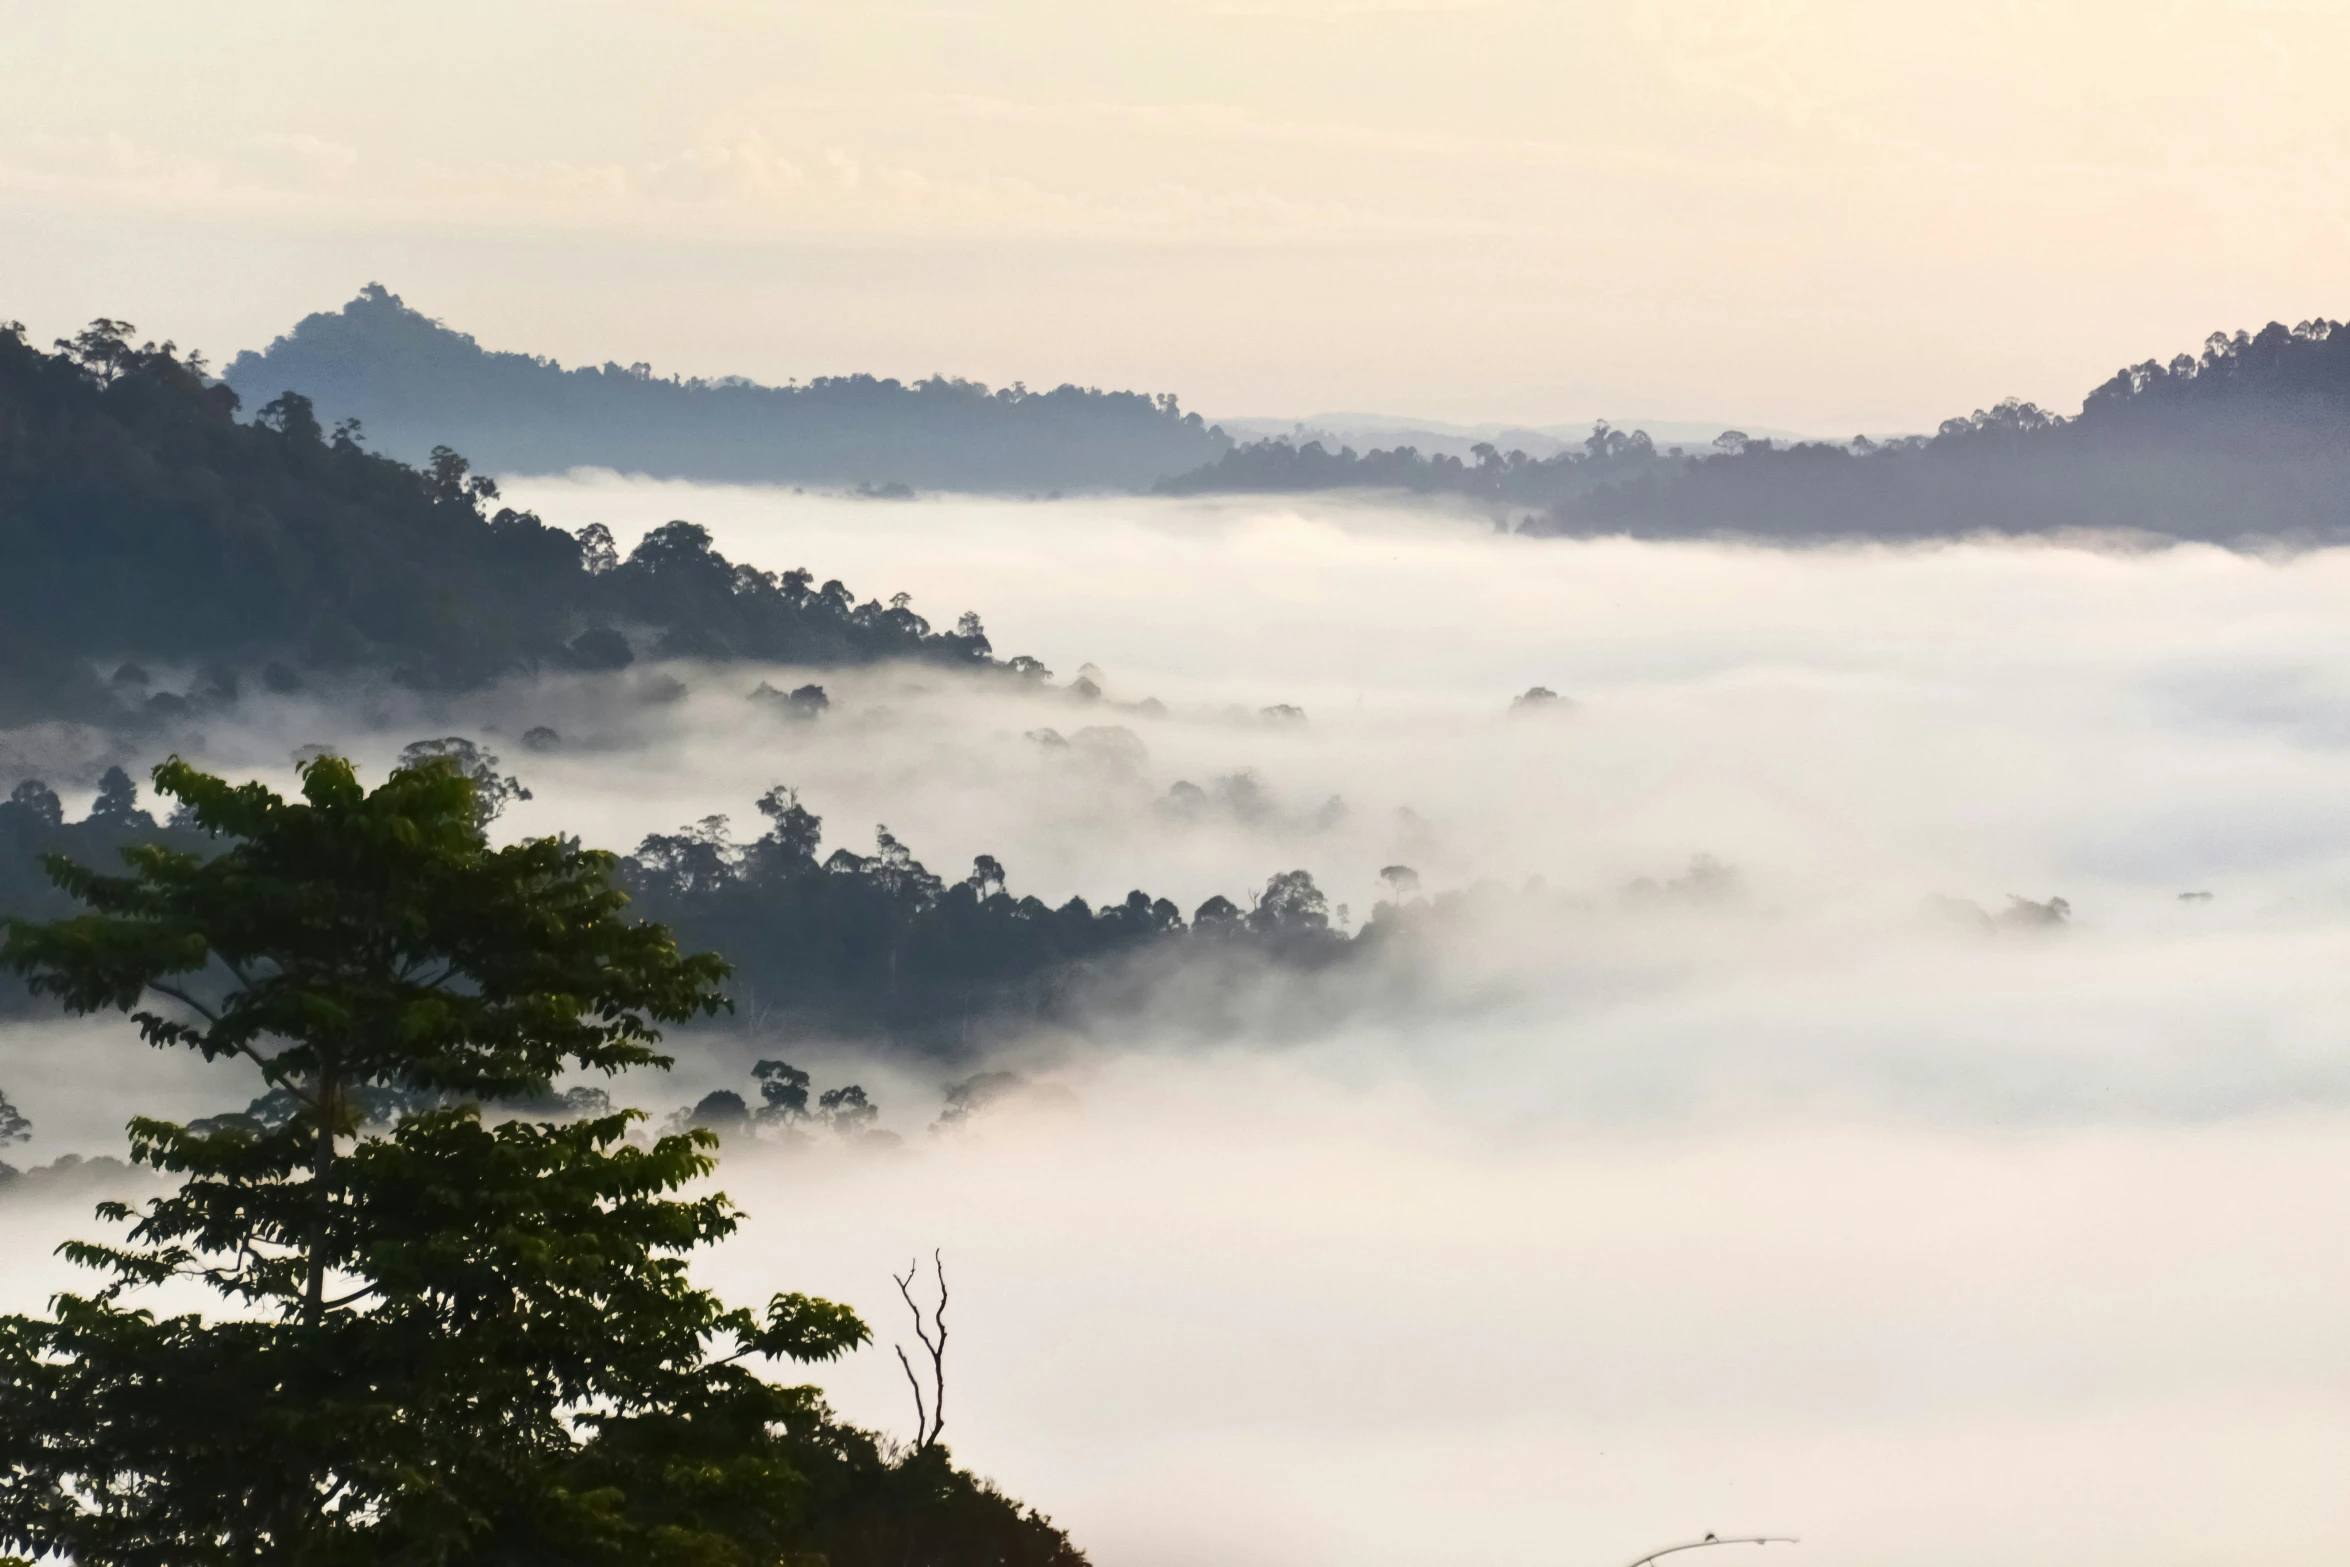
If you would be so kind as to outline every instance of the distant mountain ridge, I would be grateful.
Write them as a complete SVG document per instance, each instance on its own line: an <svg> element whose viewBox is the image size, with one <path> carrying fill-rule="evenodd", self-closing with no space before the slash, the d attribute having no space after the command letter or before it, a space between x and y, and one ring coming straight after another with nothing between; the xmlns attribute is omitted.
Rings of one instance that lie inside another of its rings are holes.
<svg viewBox="0 0 2350 1567"><path fill-rule="evenodd" d="M1786 541L1949 538L1975 534L2117 533L2230 544L2338 544L2350 542L2350 326L2324 319L2209 336L2201 352L2127 366L2089 392L2071 417L2014 399L1943 422L1934 434L1844 442L1777 440L1729 430L1701 449L1662 448L1649 432L1596 426L1577 448L1481 440L1462 452L1389 437L1364 451L1308 430L1240 444L1213 463L1160 484L1165 494L1278 493L1364 489L1465 496L1524 533L1682 538L1724 536Z"/></svg>
<svg viewBox="0 0 2350 1567"><path fill-rule="evenodd" d="M1171 396L1064 386L1043 393L936 376L913 383L854 374L776 388L736 377L708 380L655 377L646 364L565 367L550 358L485 349L472 337L421 313L379 283L371 283L338 311L311 314L262 351L238 353L222 378L252 407L291 389L308 398L326 422L358 418L373 449L421 462L437 444L463 449L484 471L540 474L589 465L675 478L1028 493L1072 489L1140 489L1217 459L1232 443Z"/></svg>
<svg viewBox="0 0 2350 1567"><path fill-rule="evenodd" d="M1239 443L1287 439L1295 446L1317 440L1332 452L1349 445L1361 449L1410 447L1429 457L1441 455L1468 460L1478 444L1491 444L1501 451L1520 450L1539 460L1582 448L1596 430L1617 425L1645 431L1659 447L1705 448L1732 430L1788 443L1806 438L1798 431L1773 426L1715 421L1637 418L1530 425L1493 422L1475 424L1357 411L1322 412L1301 419L1221 416L1216 423Z"/></svg>

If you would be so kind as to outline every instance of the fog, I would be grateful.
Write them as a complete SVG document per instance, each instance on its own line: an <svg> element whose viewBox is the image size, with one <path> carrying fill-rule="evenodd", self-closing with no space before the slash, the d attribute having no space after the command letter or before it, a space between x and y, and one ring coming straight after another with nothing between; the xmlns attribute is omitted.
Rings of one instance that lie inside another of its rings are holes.
<svg viewBox="0 0 2350 1567"><path fill-rule="evenodd" d="M940 1246L954 1290L947 1438L960 1458L1054 1515L1101 1564L1607 1563L1704 1532L1801 1534L1793 1563L2333 1561L2350 1542L2337 1459L2350 1441L2350 1266L2335 1210L2350 1164L2350 989L2339 958L2349 931L2350 557L1983 543L1799 551L1517 538L1486 517L1337 503L880 500L579 477L510 482L506 498L567 527L701 521L729 556L912 598L935 622L978 609L1000 654L1031 653L1056 671L1049 689L904 667L847 672L675 667L523 683L464 698L321 692L207 720L179 743L207 764L289 782L295 747L331 744L379 771L409 739L454 732L484 739L533 791L498 832L572 831L612 848L720 812L748 834L758 792L791 783L838 844L865 850L879 822L950 879L983 852L1042 898L1245 895L1274 872L1306 868L1359 925L1402 863L1432 892L1493 884L1436 924L1408 977L1268 981L1202 1027L1178 986L1147 1008L1006 1052L1040 1088L934 1131L947 1064L793 1040L795 1061L872 1087L896 1146L731 1151L720 1177L754 1219L701 1274L744 1300L792 1287L856 1302L882 1342L821 1379L852 1418L904 1427L889 1270ZM124 1113L229 1108L256 1090L221 1069L148 1056L115 1023L14 1029L0 1078L40 1131L16 1159L105 1150ZM14 1307L66 1276L40 1252L90 1223L66 1197L1 1205ZM624 1095L666 1112L777 1047L744 1020ZM747 693L815 680L832 698L821 720L791 723ZM1990 923L2015 897L2070 906L2061 924ZM1512 710L1538 684L1565 700Z"/></svg>

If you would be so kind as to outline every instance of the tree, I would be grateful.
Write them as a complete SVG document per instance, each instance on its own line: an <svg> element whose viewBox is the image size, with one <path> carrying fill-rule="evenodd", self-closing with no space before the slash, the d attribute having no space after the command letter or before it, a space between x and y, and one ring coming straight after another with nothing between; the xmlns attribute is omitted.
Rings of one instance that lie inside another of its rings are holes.
<svg viewBox="0 0 2350 1567"><path fill-rule="evenodd" d="M1315 884L1309 872L1301 869L1272 876L1246 917L1249 927L1267 934L1318 933L1328 930L1328 901Z"/></svg>
<svg viewBox="0 0 2350 1567"><path fill-rule="evenodd" d="M482 837L473 784L447 756L402 769L369 793L340 758L307 763L299 802L166 762L155 781L226 847L208 857L155 845L126 849L120 877L53 859L50 872L88 911L50 924L10 923L0 958L73 1012L129 1010L150 1043L254 1068L298 1107L275 1129L232 1118L208 1131L142 1118L131 1126L134 1156L181 1181L138 1213L120 1244L72 1243L65 1254L107 1278L94 1294L58 1296L52 1318L0 1318L0 1546L84 1563L770 1563L811 1543L803 1454L837 1450L814 1390L762 1381L745 1359L828 1360L869 1338L846 1307L780 1294L759 1317L690 1286L682 1254L730 1233L738 1217L723 1195L673 1196L712 1167L706 1132L631 1145L627 1112L562 1123L484 1121L482 1100L546 1092L557 1072L662 1065L655 1027L719 1009L720 960L680 953L666 929L625 919L606 855L551 838L493 850ZM128 1308L126 1294L177 1278L206 1286L237 1309L222 1321ZM378 1135L358 1135L358 1095L373 1087L449 1097Z"/></svg>
<svg viewBox="0 0 2350 1567"><path fill-rule="evenodd" d="M63 823L63 808L61 800L45 782L38 780L24 780L15 786L9 801L23 820L38 828L55 829Z"/></svg>
<svg viewBox="0 0 2350 1567"><path fill-rule="evenodd" d="M756 1063L754 1070L762 1100L762 1106L756 1118L764 1124L804 1118L807 1113L810 1074L780 1060L766 1059Z"/></svg>
<svg viewBox="0 0 2350 1567"><path fill-rule="evenodd" d="M128 342L136 329L130 322L100 317L72 338L55 340L58 351L75 362L100 386L111 385L136 364L141 355ZM168 344L163 352L172 352Z"/></svg>
<svg viewBox="0 0 2350 1567"><path fill-rule="evenodd" d="M142 828L151 831L155 825L151 817L138 809L135 785L121 766L110 766L101 777L98 795L88 812L88 819L126 828Z"/></svg>
<svg viewBox="0 0 2350 1567"><path fill-rule="evenodd" d="M397 766L410 769L435 758L448 757L459 774L473 784L474 806L480 825L485 826L501 814L509 803L532 800L532 792L515 778L500 771L500 758L465 737L453 736L412 742L401 751Z"/></svg>
<svg viewBox="0 0 2350 1567"><path fill-rule="evenodd" d="M317 444L323 442L323 433L311 400L290 389L261 407L255 417L256 424L274 430L296 445Z"/></svg>

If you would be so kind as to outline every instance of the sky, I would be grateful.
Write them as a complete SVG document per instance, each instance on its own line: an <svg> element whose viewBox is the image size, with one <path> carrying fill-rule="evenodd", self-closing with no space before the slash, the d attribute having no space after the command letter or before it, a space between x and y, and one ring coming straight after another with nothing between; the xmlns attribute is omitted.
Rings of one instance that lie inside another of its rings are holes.
<svg viewBox="0 0 2350 1567"><path fill-rule="evenodd" d="M2194 348L2209 331L2344 313L2350 5L2337 0L1712 0L1489 4L1418 0L800 0L524 0L347 8L289 4L60 6L5 0L0 7L0 309L45 339L102 313L225 359L377 279L493 347L771 380L860 370L1171 390L1210 415L1299 416L1356 409L1466 420L1716 419L1829 434L1922 428L2012 393L2066 408L2120 364Z"/></svg>

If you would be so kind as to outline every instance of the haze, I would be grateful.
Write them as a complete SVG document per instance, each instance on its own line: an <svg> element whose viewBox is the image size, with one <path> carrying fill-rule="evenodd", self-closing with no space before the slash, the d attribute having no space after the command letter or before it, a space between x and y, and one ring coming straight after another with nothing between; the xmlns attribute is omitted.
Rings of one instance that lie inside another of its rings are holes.
<svg viewBox="0 0 2350 1567"><path fill-rule="evenodd" d="M0 5L0 205L13 311L43 340L99 314L126 317L225 359L377 276L496 347L775 381L850 371L1170 389L1210 415L1303 416L1334 408L1477 420L1680 419L1846 434L1919 428L2011 393L2064 408L2115 365L2197 343L2212 329L2322 312L2345 263L2343 58L2350 55L2350 8L2324 0L1907 5L1749 0L1663 5L1257 0L1083 7L1049 1L651 5L598 1L378 8Z"/></svg>

